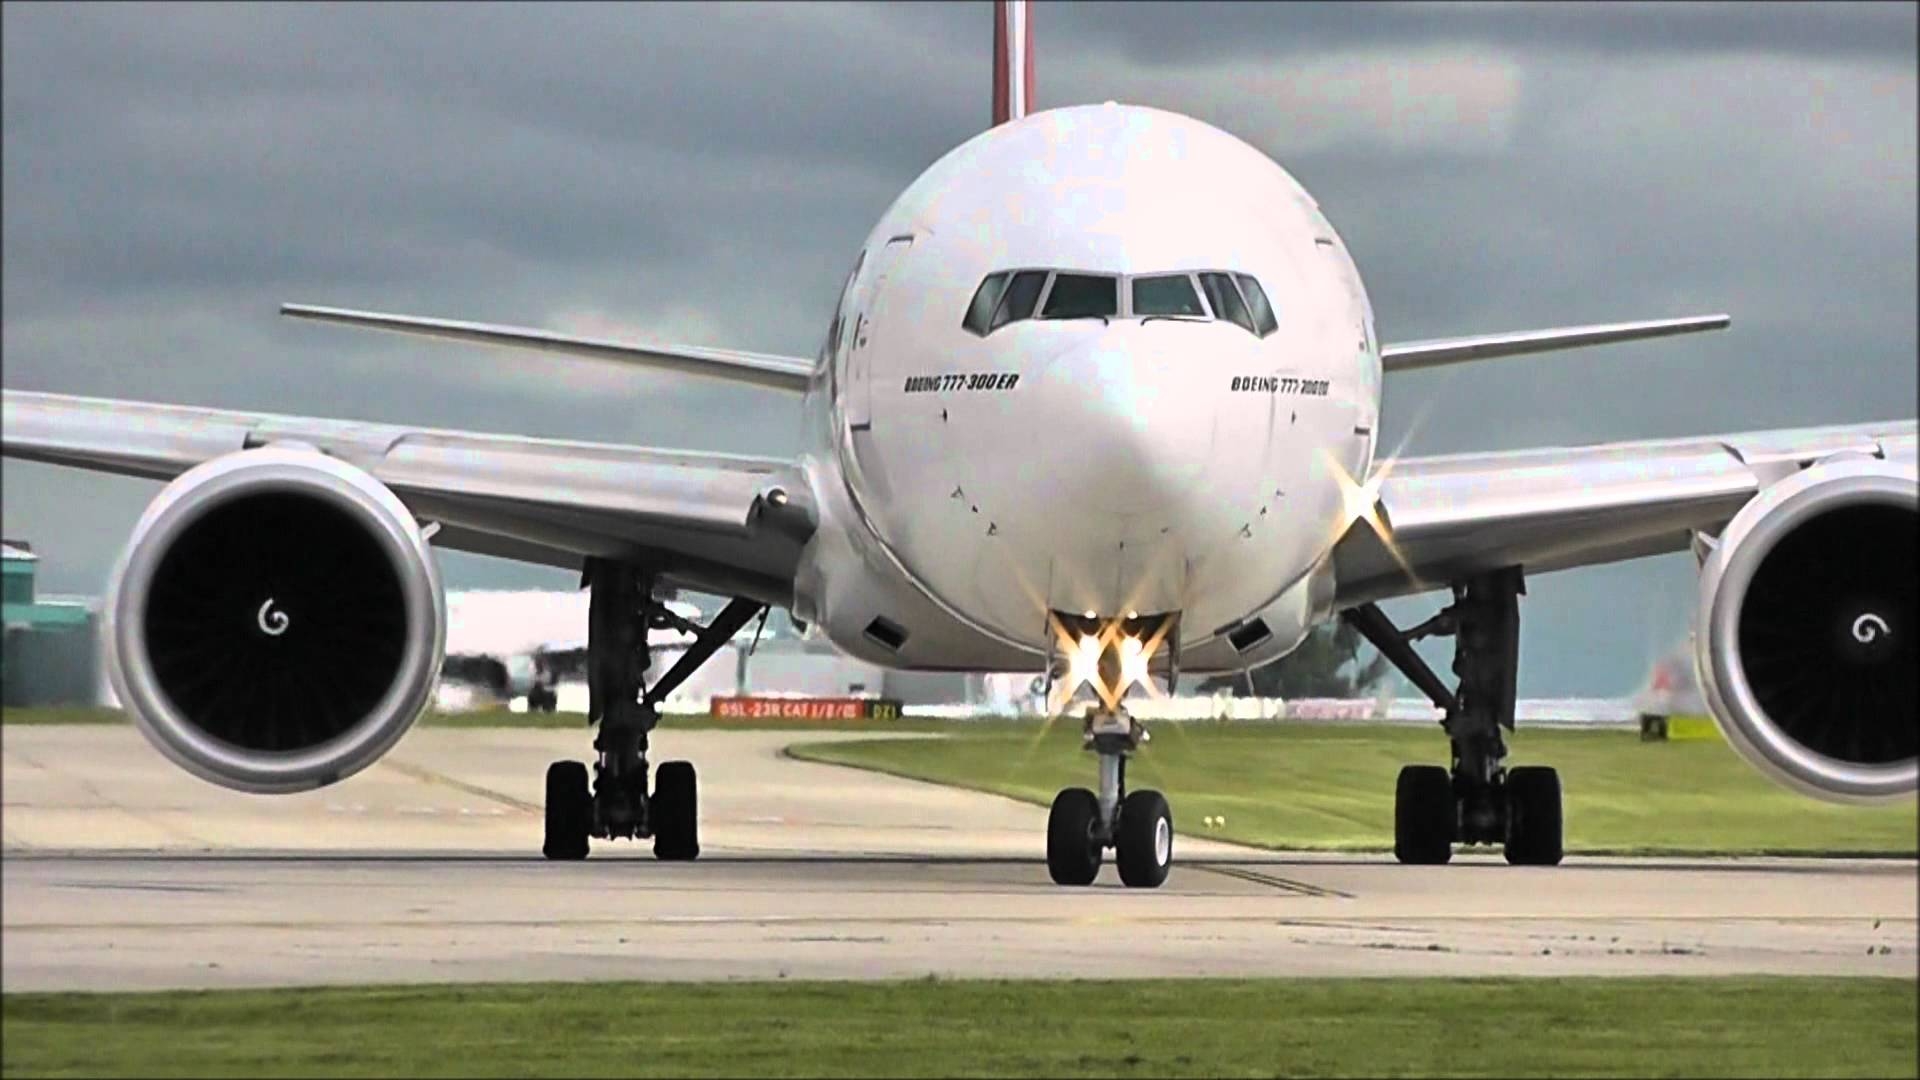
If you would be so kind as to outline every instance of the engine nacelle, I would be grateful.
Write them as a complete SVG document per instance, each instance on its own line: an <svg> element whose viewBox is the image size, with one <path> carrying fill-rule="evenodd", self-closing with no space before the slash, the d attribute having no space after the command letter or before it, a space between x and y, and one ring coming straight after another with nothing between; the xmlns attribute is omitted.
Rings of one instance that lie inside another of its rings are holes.
<svg viewBox="0 0 1920 1080"><path fill-rule="evenodd" d="M1916 790L1916 662L1916 521L1919 499L1913 465L1857 457L1821 462L1765 488L1735 515L1702 566L1695 658L1704 697L1727 741L1751 764L1786 786L1828 801L1866 803L1912 796Z"/></svg>
<svg viewBox="0 0 1920 1080"><path fill-rule="evenodd" d="M274 446L235 452L204 463L168 483L143 513L115 570L107 599L108 670L113 686L143 733L164 755L199 777L228 788L259 793L288 793L329 785L367 767L404 736L428 702L444 656L444 599L435 559L412 514L389 489L359 468L304 447Z"/></svg>

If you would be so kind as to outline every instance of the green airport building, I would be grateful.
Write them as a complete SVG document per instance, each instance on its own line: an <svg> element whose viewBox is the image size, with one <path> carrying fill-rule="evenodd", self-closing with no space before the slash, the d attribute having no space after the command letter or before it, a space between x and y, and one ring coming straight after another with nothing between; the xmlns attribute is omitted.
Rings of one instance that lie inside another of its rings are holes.
<svg viewBox="0 0 1920 1080"><path fill-rule="evenodd" d="M0 657L0 700L7 706L82 705L94 704L99 696L98 651L96 647L99 614L95 603L79 598L38 596L34 579L39 558L25 541L4 540L0 566L3 570L4 655Z"/></svg>

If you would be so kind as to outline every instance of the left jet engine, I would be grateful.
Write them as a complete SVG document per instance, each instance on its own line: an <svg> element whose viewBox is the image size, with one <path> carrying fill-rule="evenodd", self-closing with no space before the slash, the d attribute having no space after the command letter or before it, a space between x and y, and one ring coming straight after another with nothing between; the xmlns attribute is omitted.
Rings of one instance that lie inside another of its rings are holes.
<svg viewBox="0 0 1920 1080"><path fill-rule="evenodd" d="M168 758L201 778L234 790L289 794L334 783L372 764L407 732L428 701L444 658L444 595L432 550L411 513L388 488L361 469L301 444L280 444L230 453L199 465L170 482L144 511L114 572L106 601L107 664L112 685L146 737Z"/></svg>

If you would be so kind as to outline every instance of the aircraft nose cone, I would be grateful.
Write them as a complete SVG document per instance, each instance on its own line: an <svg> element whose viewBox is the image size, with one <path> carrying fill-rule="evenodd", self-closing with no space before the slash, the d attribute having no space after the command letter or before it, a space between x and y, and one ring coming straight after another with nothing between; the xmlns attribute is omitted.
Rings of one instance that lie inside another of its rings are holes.
<svg viewBox="0 0 1920 1080"><path fill-rule="evenodd" d="M1211 421L1191 408L1193 382L1180 376L1179 360L1162 345L1153 345L1121 331L1138 328L1119 326L1049 363L1040 383L1048 442L1054 446L1053 460L1059 463L1051 479L1062 507L1097 519L1166 513L1194 494L1203 480L1211 436Z"/></svg>

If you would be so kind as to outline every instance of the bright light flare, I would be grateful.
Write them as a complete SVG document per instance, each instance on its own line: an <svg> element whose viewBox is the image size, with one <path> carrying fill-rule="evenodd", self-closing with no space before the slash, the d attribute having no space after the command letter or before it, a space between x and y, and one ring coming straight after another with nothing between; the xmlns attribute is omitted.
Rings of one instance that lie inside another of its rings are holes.
<svg viewBox="0 0 1920 1080"><path fill-rule="evenodd" d="M1126 635L1119 619L1108 620L1097 635L1083 634L1076 636L1057 619L1051 619L1058 646L1067 661L1066 675L1054 683L1048 701L1048 715L1055 715L1067 704L1082 684L1091 685L1105 709L1116 709L1132 685L1139 684L1153 698L1166 696L1151 678L1149 664L1173 627L1174 619L1165 620L1153 635L1144 640ZM1108 686L1100 670L1101 658L1108 647L1118 650L1119 667L1114 686Z"/></svg>
<svg viewBox="0 0 1920 1080"><path fill-rule="evenodd" d="M1150 685L1150 681L1145 650L1142 642L1138 638L1128 637L1121 643L1121 679L1124 686L1137 682L1143 685Z"/></svg>
<svg viewBox="0 0 1920 1080"><path fill-rule="evenodd" d="M1069 656L1069 668L1067 678L1070 693L1082 683L1098 684L1098 665L1101 649L1101 640L1091 635L1083 635L1074 646Z"/></svg>
<svg viewBox="0 0 1920 1080"><path fill-rule="evenodd" d="M1377 534L1385 538L1388 531L1378 516L1379 490L1391 468L1392 462L1388 460L1365 482L1358 482L1339 460L1323 448L1321 452L1340 491L1343 507L1340 529L1343 533L1355 521L1366 520Z"/></svg>
<svg viewBox="0 0 1920 1080"><path fill-rule="evenodd" d="M1344 535L1355 522L1366 521L1385 549L1412 581L1418 582L1418 576L1395 541L1389 524L1380 517L1380 491L1398 460L1398 452L1379 461L1371 476L1363 482L1357 481L1334 456L1323 448L1321 452L1340 490L1343 511L1336 535Z"/></svg>

